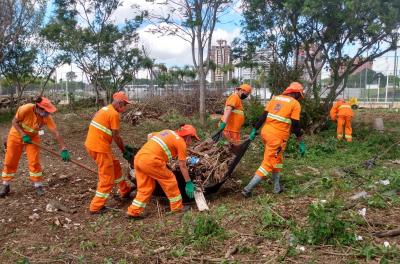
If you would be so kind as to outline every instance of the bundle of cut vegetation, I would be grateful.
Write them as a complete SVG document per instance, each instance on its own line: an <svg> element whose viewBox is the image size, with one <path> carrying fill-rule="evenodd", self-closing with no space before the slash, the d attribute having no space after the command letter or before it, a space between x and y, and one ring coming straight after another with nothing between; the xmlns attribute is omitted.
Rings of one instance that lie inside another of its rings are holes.
<svg viewBox="0 0 400 264"><path fill-rule="evenodd" d="M178 112L185 116L193 116L199 112L199 95L198 91L182 92L177 92L169 91L160 96L149 96L135 103L122 115L122 119L134 125L136 125L141 118L157 118L166 113L165 109ZM224 108L225 97L218 92L208 92L206 98L206 108L208 113L222 113Z"/></svg>
<svg viewBox="0 0 400 264"><path fill-rule="evenodd" d="M204 141L194 145L188 149L188 154L195 159L197 158L199 160L193 164L189 164L189 173L192 178L198 184L205 187L219 183L224 180L224 176L225 177L228 170L229 164L234 160L234 156L229 145L218 143L214 143L212 139L208 139ZM173 171L179 170L179 166L178 161L172 161L171 167Z"/></svg>

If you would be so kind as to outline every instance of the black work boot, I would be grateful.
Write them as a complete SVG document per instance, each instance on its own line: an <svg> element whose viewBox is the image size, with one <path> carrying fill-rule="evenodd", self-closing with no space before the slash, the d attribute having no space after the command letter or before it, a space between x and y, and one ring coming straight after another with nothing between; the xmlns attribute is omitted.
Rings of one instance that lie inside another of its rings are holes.
<svg viewBox="0 0 400 264"><path fill-rule="evenodd" d="M136 195L136 188L132 186L129 192L122 196L121 197L122 200L129 200L133 199Z"/></svg>
<svg viewBox="0 0 400 264"><path fill-rule="evenodd" d="M37 186L39 187L35 187L36 194L39 196L44 196L45 194L45 190L44 192L43 186Z"/></svg>
<svg viewBox="0 0 400 264"><path fill-rule="evenodd" d="M0 198L4 198L10 191L10 187L11 186L2 184L0 187Z"/></svg>

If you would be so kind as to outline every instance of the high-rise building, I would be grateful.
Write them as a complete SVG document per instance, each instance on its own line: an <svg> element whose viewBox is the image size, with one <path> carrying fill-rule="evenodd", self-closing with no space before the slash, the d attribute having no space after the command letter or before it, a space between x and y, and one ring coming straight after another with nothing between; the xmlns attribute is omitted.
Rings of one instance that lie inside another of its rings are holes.
<svg viewBox="0 0 400 264"><path fill-rule="evenodd" d="M210 56L210 60L214 62L217 66L215 70L211 70L211 82L217 82L228 81L232 79L232 72L233 71L229 70L224 73L223 69L225 65L230 65L231 63L231 47L227 45L227 41L225 40L217 40L217 46L213 46L211 47Z"/></svg>
<svg viewBox="0 0 400 264"><path fill-rule="evenodd" d="M307 71L307 66L311 68L311 62L307 61L306 60L307 56L306 51L304 47L300 47L297 57L298 65L300 66L304 66L304 68L302 78L304 80L310 82L312 81ZM310 55L314 57L314 64L315 70L320 70L317 78L318 83L321 79L321 71L320 69L323 67L322 62L322 53L319 51L317 51L317 46L315 45L310 45L309 51Z"/></svg>
<svg viewBox="0 0 400 264"><path fill-rule="evenodd" d="M259 69L262 68L264 72L267 76L270 69L270 65L271 63L274 59L274 53L272 49L261 49L257 51L256 51L252 59L252 63L254 63L255 67L240 67L236 66L235 71L235 77L236 77L241 81L258 79L260 74L260 73ZM234 65L240 65L240 64L242 60L241 57L233 62Z"/></svg>

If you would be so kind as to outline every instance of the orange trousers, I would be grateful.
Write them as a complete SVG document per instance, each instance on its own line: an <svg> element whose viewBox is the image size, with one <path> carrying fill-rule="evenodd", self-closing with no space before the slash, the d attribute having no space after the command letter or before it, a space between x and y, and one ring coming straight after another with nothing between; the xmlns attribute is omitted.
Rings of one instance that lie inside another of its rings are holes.
<svg viewBox="0 0 400 264"><path fill-rule="evenodd" d="M339 140L343 138L343 126L345 127L344 136L347 142L351 142L352 140L352 130L351 123L352 117L350 116L338 116L337 123L337 139L339 139Z"/></svg>
<svg viewBox="0 0 400 264"><path fill-rule="evenodd" d="M225 129L223 132L224 137L231 143L236 144L240 144L240 138L241 140L240 132L226 131Z"/></svg>
<svg viewBox="0 0 400 264"><path fill-rule="evenodd" d="M27 144L23 143L22 139L17 137L13 135L8 135L7 142L7 150L5 155L4 166L2 173L2 181L10 181L14 178L17 171L20 158L22 154L23 149L25 148L29 166L30 181L34 182L43 182L43 177L42 168L40 162L40 149L36 146L32 144ZM31 137L32 141L36 143L40 143L40 139L37 135L36 137Z"/></svg>
<svg viewBox="0 0 400 264"><path fill-rule="evenodd" d="M165 162L150 154L142 154L138 153L135 157L134 164L135 172L137 183L137 193L135 198L129 207L127 213L133 216L138 216L142 214L154 191L156 181L159 183L169 200L171 211L180 211L183 207L181 194L174 174L166 166Z"/></svg>
<svg viewBox="0 0 400 264"><path fill-rule="evenodd" d="M90 204L90 211L95 212L101 209L105 205L106 201L110 194L115 184L118 184L119 192L122 198L129 193L131 189L130 185L127 182L122 175L121 170L121 166L118 160L110 153L101 153L92 151L88 149L86 150L89 154L95 161L98 167L98 181L96 193Z"/></svg>
<svg viewBox="0 0 400 264"><path fill-rule="evenodd" d="M264 177L268 175L268 173L275 172L279 172L283 167L283 154L286 148L287 141L280 138L272 134L268 134L262 133L261 135L265 146L264 153L264 157L262 163L255 173L257 176Z"/></svg>

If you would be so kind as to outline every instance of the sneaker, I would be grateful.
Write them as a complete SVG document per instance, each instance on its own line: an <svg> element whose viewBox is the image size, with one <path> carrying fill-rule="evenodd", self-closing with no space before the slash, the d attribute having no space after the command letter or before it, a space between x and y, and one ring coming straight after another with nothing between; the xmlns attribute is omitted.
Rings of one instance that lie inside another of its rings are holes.
<svg viewBox="0 0 400 264"><path fill-rule="evenodd" d="M241 193L242 193L242 195L246 198L250 198L252 196L252 192L248 191L244 189L243 189Z"/></svg>
<svg viewBox="0 0 400 264"><path fill-rule="evenodd" d="M0 187L0 198L2 198L6 196L7 196L7 195L10 191L10 187L11 186L7 185L2 184Z"/></svg>
<svg viewBox="0 0 400 264"><path fill-rule="evenodd" d="M104 206L102 208L96 211L90 211L90 213L94 215L95 214L102 214L107 213L110 209L108 207Z"/></svg>
<svg viewBox="0 0 400 264"><path fill-rule="evenodd" d="M36 194L39 196L44 196L45 194L45 190L44 192L43 186L37 186L39 187L35 187Z"/></svg>

